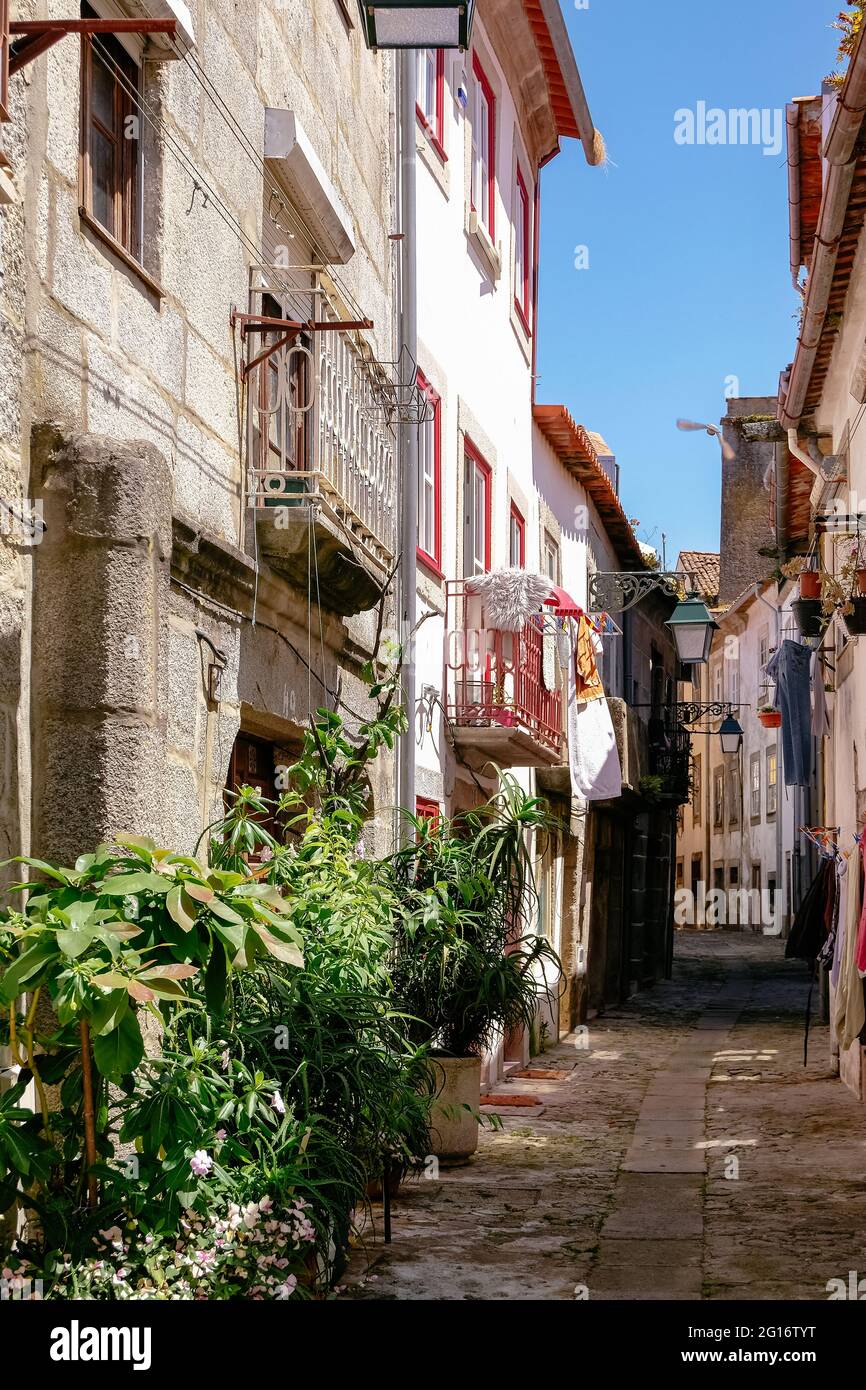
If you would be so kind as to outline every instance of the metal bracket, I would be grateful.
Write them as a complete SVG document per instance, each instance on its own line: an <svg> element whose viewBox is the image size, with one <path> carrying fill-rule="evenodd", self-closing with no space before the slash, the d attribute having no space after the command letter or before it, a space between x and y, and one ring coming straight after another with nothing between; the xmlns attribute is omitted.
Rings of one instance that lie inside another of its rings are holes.
<svg viewBox="0 0 866 1390"><path fill-rule="evenodd" d="M9 25L9 36L14 39L19 35L21 41L14 44L10 51L9 74L14 74L68 34L166 33L173 39L176 35L176 19L71 19L67 20L12 20Z"/></svg>
<svg viewBox="0 0 866 1390"><path fill-rule="evenodd" d="M684 572L636 571L632 572L597 572L589 575L588 596L588 606L591 611L607 611L624 612L636 605L652 592L659 591L677 599L684 591L687 583L694 590L694 575Z"/></svg>

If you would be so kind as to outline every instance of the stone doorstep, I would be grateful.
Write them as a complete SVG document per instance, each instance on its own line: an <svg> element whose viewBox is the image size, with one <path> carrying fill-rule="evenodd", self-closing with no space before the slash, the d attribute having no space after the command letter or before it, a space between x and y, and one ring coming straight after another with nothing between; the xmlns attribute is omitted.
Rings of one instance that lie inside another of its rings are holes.
<svg viewBox="0 0 866 1390"><path fill-rule="evenodd" d="M528 1095L514 1094L498 1094L483 1094L480 1098L481 1107L501 1106L524 1107L528 1108L541 1106L542 1102L538 1097Z"/></svg>
<svg viewBox="0 0 866 1390"><path fill-rule="evenodd" d="M525 1079L554 1081L567 1079L573 1071L576 1064L571 1064L562 1068L550 1069L541 1069L531 1068L507 1072L508 1079Z"/></svg>

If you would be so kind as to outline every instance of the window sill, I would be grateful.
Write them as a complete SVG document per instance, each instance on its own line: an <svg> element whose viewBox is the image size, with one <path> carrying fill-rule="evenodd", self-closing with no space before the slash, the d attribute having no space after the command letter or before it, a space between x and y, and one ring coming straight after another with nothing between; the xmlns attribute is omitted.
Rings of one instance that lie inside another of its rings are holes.
<svg viewBox="0 0 866 1390"><path fill-rule="evenodd" d="M429 145L443 163L447 163L448 159L445 149L433 126L426 117L420 108L416 104L416 114L417 124L423 134L424 142Z"/></svg>
<svg viewBox="0 0 866 1390"><path fill-rule="evenodd" d="M500 280L502 268L502 260L487 231L471 209L467 209L467 216L466 235L470 242L476 249L493 283L497 284Z"/></svg>
<svg viewBox="0 0 866 1390"><path fill-rule="evenodd" d="M512 329L526 363L531 367L532 359L532 335L519 304L513 296L510 311L510 321Z"/></svg>
<svg viewBox="0 0 866 1390"><path fill-rule="evenodd" d="M127 250L81 205L78 210L81 223L129 270L138 278L151 293L161 300L165 298L165 293L161 286Z"/></svg>
<svg viewBox="0 0 866 1390"><path fill-rule="evenodd" d="M445 581L445 574L435 560L425 552L419 548L416 553L417 562L430 574L440 581Z"/></svg>
<svg viewBox="0 0 866 1390"><path fill-rule="evenodd" d="M444 150L419 115L416 127L416 150L419 157L443 195L447 199L450 193L450 167Z"/></svg>

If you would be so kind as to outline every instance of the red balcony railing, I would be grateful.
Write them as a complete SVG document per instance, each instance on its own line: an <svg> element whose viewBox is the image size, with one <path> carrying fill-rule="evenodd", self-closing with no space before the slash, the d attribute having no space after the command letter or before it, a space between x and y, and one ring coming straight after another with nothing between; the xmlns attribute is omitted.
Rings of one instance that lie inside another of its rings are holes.
<svg viewBox="0 0 866 1390"><path fill-rule="evenodd" d="M554 650L548 663L548 684L545 680L544 653L545 636L545 623L550 624L551 618L531 618L518 633L501 632L487 626L482 599L468 591L466 579L447 583L446 644L447 705L449 718L456 728L487 728L514 729L536 741L551 755L563 755L563 679Z"/></svg>

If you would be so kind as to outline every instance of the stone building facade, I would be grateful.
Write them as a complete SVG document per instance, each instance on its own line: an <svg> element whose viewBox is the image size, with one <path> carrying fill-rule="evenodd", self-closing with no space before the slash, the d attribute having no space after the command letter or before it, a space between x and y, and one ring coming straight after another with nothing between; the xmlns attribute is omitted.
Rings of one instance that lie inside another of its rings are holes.
<svg viewBox="0 0 866 1390"><path fill-rule="evenodd" d="M275 770L295 752L311 709L340 700L350 728L365 711L361 666L372 654L378 605L395 558L396 448L370 376L396 356L394 56L368 51L349 7L336 0L171 3L167 0L95 0L80 13L105 18L176 18L176 35L67 36L10 78L10 120L2 124L8 201L0 208L1 496L17 507L40 503L46 530L33 538L4 536L0 606L3 660L0 852L73 856L117 831L133 829L189 851L221 805L225 786L249 780L274 795ZM302 322L344 319L371 327L297 334L243 380L239 367L283 335L247 327L233 312ZM390 835L394 772L385 758L374 791L372 837ZM341 408L342 394L360 379L368 411L360 422ZM69 18L70 4L48 0L48 18Z"/></svg>

